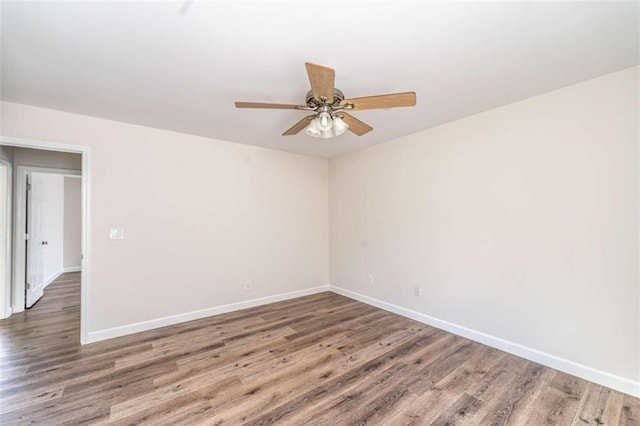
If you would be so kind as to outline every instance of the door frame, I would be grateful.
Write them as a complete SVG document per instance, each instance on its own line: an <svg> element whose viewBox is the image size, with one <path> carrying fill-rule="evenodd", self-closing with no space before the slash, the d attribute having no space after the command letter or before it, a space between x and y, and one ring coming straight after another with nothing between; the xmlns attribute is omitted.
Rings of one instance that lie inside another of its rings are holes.
<svg viewBox="0 0 640 426"><path fill-rule="evenodd" d="M15 225L13 234L14 236L13 287L12 313L16 313L24 311L26 302L25 291L25 286L27 275L26 269L27 261L26 251L27 247L26 239L22 237L27 226L27 209L26 180L28 173L39 173L60 175L66 177L82 177L82 171L67 169L48 168L33 166L23 166L19 165L16 167L15 210L14 221Z"/></svg>
<svg viewBox="0 0 640 426"><path fill-rule="evenodd" d="M90 243L90 148L86 146L20 138L0 135L0 144L10 146L80 154L82 158L81 172L82 212L82 239L81 243L82 255L81 294L80 319L80 340L81 344L89 343L88 334L88 320L89 308L88 303L90 292L90 270L91 264ZM20 238L14 238L19 234L14 230L18 229L16 222L19 208L13 208L13 215L14 233L12 237L14 254L18 254L17 245L25 247L23 238L20 245ZM14 273L13 283L17 283L16 276L16 256L14 256L13 269ZM24 260L24 250L21 256ZM19 191L17 187L14 195ZM60 169L49 169L59 171Z"/></svg>
<svg viewBox="0 0 640 426"><path fill-rule="evenodd" d="M6 217L6 227L5 231L6 239L4 243L5 245L5 263L6 267L4 281L4 288L0 288L5 294L4 300L5 302L3 306L0 306L0 319L9 317L12 313L12 303L11 299L12 283L11 276L12 278L12 210L13 188L13 167L11 162L1 159L0 160L0 164L1 164L7 167L7 186L5 211Z"/></svg>

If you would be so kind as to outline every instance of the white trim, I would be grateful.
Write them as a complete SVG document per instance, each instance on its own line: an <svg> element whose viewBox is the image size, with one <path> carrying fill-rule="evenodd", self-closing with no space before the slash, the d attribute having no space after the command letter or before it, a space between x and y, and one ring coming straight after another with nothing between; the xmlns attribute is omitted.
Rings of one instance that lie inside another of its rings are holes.
<svg viewBox="0 0 640 426"><path fill-rule="evenodd" d="M325 285L316 287L300 290L259 298L199 310L126 325L107 329L89 332L85 343L91 343L122 336L194 320L244 309L259 306L323 292L329 291L329 285Z"/></svg>
<svg viewBox="0 0 640 426"><path fill-rule="evenodd" d="M69 267L64 267L63 269L63 273L77 272L81 272L82 270L82 266L73 266Z"/></svg>
<svg viewBox="0 0 640 426"><path fill-rule="evenodd" d="M89 246L91 232L90 225L90 164L91 152L89 148L85 147L82 153L82 243L81 248L82 258L81 263L83 272L81 275L81 311L80 340L82 345L88 343L88 304L90 288L90 276L89 272L90 262L90 244Z"/></svg>
<svg viewBox="0 0 640 426"><path fill-rule="evenodd" d="M43 289L46 289L47 285L48 286L58 278L64 273L63 271L59 271L51 276L48 280L46 280L42 286Z"/></svg>
<svg viewBox="0 0 640 426"><path fill-rule="evenodd" d="M25 248L24 240L19 236L23 234L19 232L20 226L18 220L19 217L25 217L25 209L24 204L18 201L17 193L24 194L26 188L25 187L24 177L18 176L14 184L15 188L14 196L16 200L14 204L13 215L13 222L14 226L12 235L13 251L13 263L12 268L13 272L12 289L12 309L13 313L18 313L24 311L25 271L24 267L18 267L18 265L25 265ZM17 240L23 240L20 242Z"/></svg>
<svg viewBox="0 0 640 426"><path fill-rule="evenodd" d="M40 286L36 288L27 290L28 295L27 296L27 300L29 300L29 295L32 294L38 294L39 292L39 296L35 296L31 299L37 301L43 294L45 289L59 277L63 274L63 271L58 271L60 272L55 273L50 277Z"/></svg>
<svg viewBox="0 0 640 426"><path fill-rule="evenodd" d="M36 140L0 135L0 143L7 146L20 147L34 149L41 149L61 152L78 153L82 154L90 149L86 146L69 144L40 140Z"/></svg>
<svg viewBox="0 0 640 426"><path fill-rule="evenodd" d="M22 171L26 173L32 172L37 173L54 174L61 175L65 177L77 178L81 178L81 171L79 170L69 169L55 168L35 166L23 165L16 165L16 172Z"/></svg>
<svg viewBox="0 0 640 426"><path fill-rule="evenodd" d="M26 229L26 189L25 184L28 173L44 173L61 175L67 177L74 177L81 176L81 172L77 170L49 168L33 166L16 165L16 191L14 195L15 201L13 243L14 248L13 265L13 295L12 308L14 313L22 312L25 308L25 292L26 272L24 266L26 263L26 244L25 239L21 237L25 232L20 230ZM45 286L41 286L30 291L32 293L37 293L43 290Z"/></svg>
<svg viewBox="0 0 640 426"><path fill-rule="evenodd" d="M29 294L30 294L44 293L44 291L49 285L60 277L60 275L64 274L64 270L57 272L47 279L40 287L32 289L28 289L27 292L27 299L29 299L28 293ZM41 297L42 297L42 294L39 295L41 296L35 296L34 299L37 300Z"/></svg>
<svg viewBox="0 0 640 426"><path fill-rule="evenodd" d="M549 367L636 397L640 397L640 382L635 381L615 375L544 352L472 329L430 316L339 287L330 285L330 291L414 320L452 333L495 348Z"/></svg>
<svg viewBox="0 0 640 426"><path fill-rule="evenodd" d="M11 291L12 289L12 247L13 197L13 187L12 183L13 177L13 165L6 160L0 159L0 163L7 167L7 178L6 183L7 187L6 200L6 226L5 233L6 237L5 246L5 262L6 268L5 272L4 289L0 288L0 291L4 291L4 305L0 307L0 319L8 318L12 313Z"/></svg>
<svg viewBox="0 0 640 426"><path fill-rule="evenodd" d="M89 246L90 237L90 148L86 146L59 143L39 140L33 140L0 135L0 144L17 147L23 147L35 149L43 149L55 151L77 153L82 155L82 170L81 170L82 182L82 264L84 272L81 277L80 336L81 345L87 343L88 323L88 304L90 288L90 244ZM16 209L14 207L14 219Z"/></svg>

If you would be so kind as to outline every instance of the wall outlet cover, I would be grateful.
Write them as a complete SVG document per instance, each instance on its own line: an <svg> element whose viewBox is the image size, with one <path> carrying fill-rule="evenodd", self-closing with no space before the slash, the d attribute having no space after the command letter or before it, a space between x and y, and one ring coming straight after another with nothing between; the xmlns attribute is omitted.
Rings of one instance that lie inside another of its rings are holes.
<svg viewBox="0 0 640 426"><path fill-rule="evenodd" d="M112 240L123 240L124 238L124 230L121 228L111 228L109 231L109 239Z"/></svg>

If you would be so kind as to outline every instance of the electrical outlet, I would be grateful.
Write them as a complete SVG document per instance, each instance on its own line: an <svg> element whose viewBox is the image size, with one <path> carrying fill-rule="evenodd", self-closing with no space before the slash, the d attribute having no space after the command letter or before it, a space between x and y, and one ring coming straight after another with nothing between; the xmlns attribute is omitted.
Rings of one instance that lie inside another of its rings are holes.
<svg viewBox="0 0 640 426"><path fill-rule="evenodd" d="M373 286L374 280L374 279L373 275L369 275L368 278L371 286L372 284Z"/></svg>
<svg viewBox="0 0 640 426"><path fill-rule="evenodd" d="M422 295L422 291L421 287L417 286L415 286L414 289L414 295L418 297L420 297Z"/></svg>
<svg viewBox="0 0 640 426"><path fill-rule="evenodd" d="M245 290L250 290L251 288L251 281L247 281L246 283L245 281Z"/></svg>

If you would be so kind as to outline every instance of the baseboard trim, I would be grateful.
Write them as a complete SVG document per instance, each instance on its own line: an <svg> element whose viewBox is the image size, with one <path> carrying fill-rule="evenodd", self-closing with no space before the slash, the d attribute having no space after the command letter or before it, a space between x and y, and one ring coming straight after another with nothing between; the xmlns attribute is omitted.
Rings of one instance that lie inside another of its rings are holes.
<svg viewBox="0 0 640 426"><path fill-rule="evenodd" d="M63 271L59 271L51 276L42 286L43 291L49 285L62 275Z"/></svg>
<svg viewBox="0 0 640 426"><path fill-rule="evenodd" d="M344 296L408 318L455 334L546 366L584 379L610 388L640 398L640 382L635 381L621 377L581 364L494 336L430 316L339 287L330 285L328 290Z"/></svg>
<svg viewBox="0 0 640 426"><path fill-rule="evenodd" d="M43 295L45 289L59 277L63 274L62 270L55 273L46 280L43 284L38 287L33 289L29 288L26 289L25 300L25 307L31 300L35 301L29 306L33 306ZM21 310L16 310L13 312L23 312L24 308Z"/></svg>
<svg viewBox="0 0 640 426"><path fill-rule="evenodd" d="M107 329L89 332L87 336L86 344L154 329L225 313L287 300L328 291L330 286L325 285L316 287L284 293L235 303L208 308L136 323Z"/></svg>
<svg viewBox="0 0 640 426"><path fill-rule="evenodd" d="M63 269L63 273L76 272L80 272L82 271L82 267L80 266L73 266L71 267L64 267Z"/></svg>

